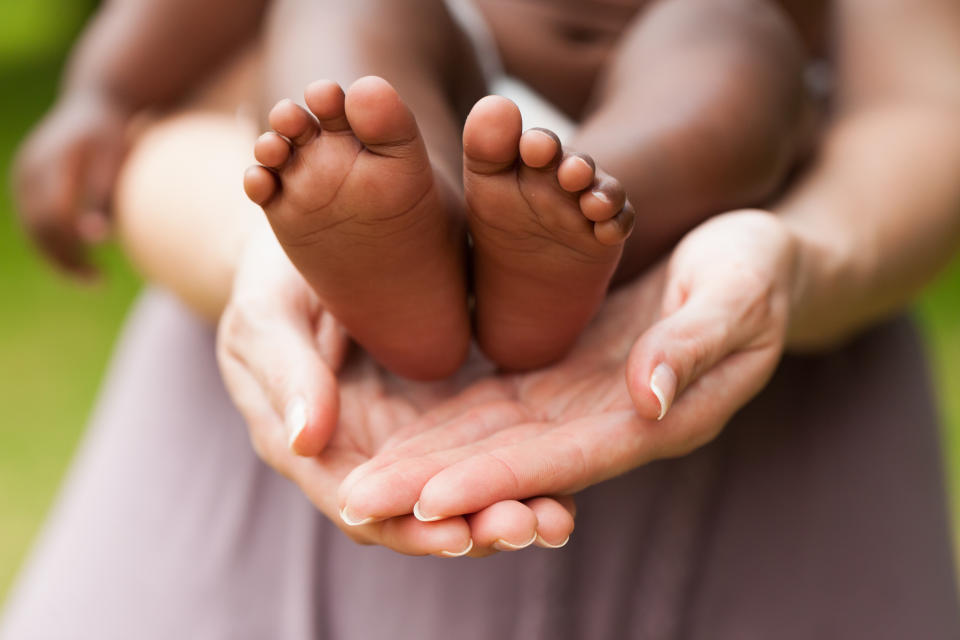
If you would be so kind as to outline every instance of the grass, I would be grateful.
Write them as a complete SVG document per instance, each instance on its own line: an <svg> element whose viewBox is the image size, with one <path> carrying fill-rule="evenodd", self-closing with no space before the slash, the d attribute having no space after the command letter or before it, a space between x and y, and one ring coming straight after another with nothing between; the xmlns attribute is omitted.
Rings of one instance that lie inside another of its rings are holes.
<svg viewBox="0 0 960 640"><path fill-rule="evenodd" d="M960 260L956 260L933 285L928 288L915 307L915 313L926 339L927 349L937 386L939 403L943 420L943 440L954 523L954 534L960 550Z"/></svg>
<svg viewBox="0 0 960 640"><path fill-rule="evenodd" d="M16 223L5 178L0 184L0 603L4 596L52 500L89 413L114 340L139 283L115 248L103 251L96 257L104 267L105 281L94 288L76 286L56 274L32 251ZM0 103L0 176L7 176L15 145L53 100L65 47L73 36L91 4L72 0L33 0L29 3L0 0L0 86L11 88ZM960 263L956 263L928 290L917 306L938 383L945 424L945 440L955 513L959 513L957 497L960 493Z"/></svg>

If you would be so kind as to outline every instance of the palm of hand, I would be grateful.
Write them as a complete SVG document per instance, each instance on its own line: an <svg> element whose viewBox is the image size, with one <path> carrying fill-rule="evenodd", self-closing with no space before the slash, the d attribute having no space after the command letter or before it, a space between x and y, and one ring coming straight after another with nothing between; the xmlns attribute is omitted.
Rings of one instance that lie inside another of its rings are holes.
<svg viewBox="0 0 960 640"><path fill-rule="evenodd" d="M232 300L222 319L218 339L218 357L227 387L248 423L252 444L265 463L295 482L323 513L358 542L375 542L405 553L458 555L472 539L476 544L474 553L484 553L495 542L504 540L516 545L528 543L534 533L555 544L565 539L572 528L572 501L540 499L526 502L500 501L470 518L453 518L430 525L408 516L362 526L347 526L338 514L337 486L349 472L389 446L404 425L436 419L443 403L457 398L450 409L458 411L470 394L463 389L490 373L489 367L477 358L454 379L435 384L418 384L392 377L359 350L344 367L347 339L331 317L324 313L316 297L284 256L272 236L264 234L249 245L237 274ZM303 394L312 415L309 426L290 442L281 419L290 398Z"/></svg>
<svg viewBox="0 0 960 640"><path fill-rule="evenodd" d="M326 447L315 457L293 457L279 433L277 402L269 413L242 406L243 384L233 383L230 388L251 424L251 433L262 458L297 482L319 508L357 540L378 542L406 552L452 547L396 544L398 538L424 540L447 524L447 539L477 532L484 513L513 500L573 492L659 457L681 455L715 437L731 414L762 387L780 357L786 325L784 298L791 260L784 229L767 214L740 213L723 216L692 233L675 252L668 269L658 268L612 296L571 355L550 368L523 374L498 374L477 357L455 379L426 385L400 380L383 371L361 352L354 355L336 378L315 378L313 384L339 399L339 422ZM271 306L281 299L287 308L284 322L310 315L310 340L317 344L317 317L323 317L315 298L287 261L281 278L269 273L260 286L238 286L239 291L260 291ZM682 395L662 424L637 413L652 396L646 382L656 361L675 351L694 356L678 359ZM277 335L260 329L259 339L291 361L294 356ZM321 339L319 353L336 370L343 347L325 348ZM365 526L346 527L335 514L343 509ZM278 386L268 372L260 377L260 390ZM448 518L428 524L412 518L419 501L419 516ZM250 351L242 330L232 342ZM464 522L457 514L472 514L469 529ZM255 272L263 279L262 263ZM665 317L654 323L662 308Z"/></svg>
<svg viewBox="0 0 960 640"><path fill-rule="evenodd" d="M612 296L573 352L561 362L544 370L516 375L474 374L472 383L434 388L426 411L412 416L411 423L392 432L375 458L352 472L340 487L340 504L354 514L377 518L409 513L417 505L422 516L444 516L474 512L499 500L571 493L659 457L683 455L715 437L732 414L762 388L782 354L793 256L791 244L783 227L766 213L746 212L724 215L691 234L676 250L668 270L661 266ZM678 363L685 393L663 424L637 415L653 367L671 350L681 352ZM343 380L344 397L351 392L350 380ZM665 318L652 328L662 307Z"/></svg>
<svg viewBox="0 0 960 640"><path fill-rule="evenodd" d="M403 463L422 456L432 457L431 463L399 477L387 474L389 486L378 489L379 498L388 502L385 512L377 514L372 525L344 528L339 518L335 520L348 535L361 542L383 542L384 526L405 532L407 538L422 539L425 532L414 529L441 525L417 521L410 516L419 491L432 473L448 462L506 441L512 441L584 418L622 424L636 419L624 381L624 357L633 341L615 326L624 315L615 307L599 321L577 350L561 364L545 371L519 375L497 374L490 364L476 354L455 378L438 383L418 383L401 379L385 371L359 350L339 374L340 422L321 453L310 462L329 479L342 478L341 497L348 489L352 480L392 462ZM476 508L462 507L456 514L467 514L475 556L489 552L491 541L509 538L522 545L530 542L529 526L535 528L540 546L559 546L572 532L572 498L535 498L548 492L519 492L501 499L482 492L463 494ZM304 482L300 484L319 506L329 498L330 482ZM443 523L452 524L461 518L446 518ZM395 541L393 548L410 550ZM334 511L329 506L323 510L329 515ZM635 301L623 297L621 304Z"/></svg>

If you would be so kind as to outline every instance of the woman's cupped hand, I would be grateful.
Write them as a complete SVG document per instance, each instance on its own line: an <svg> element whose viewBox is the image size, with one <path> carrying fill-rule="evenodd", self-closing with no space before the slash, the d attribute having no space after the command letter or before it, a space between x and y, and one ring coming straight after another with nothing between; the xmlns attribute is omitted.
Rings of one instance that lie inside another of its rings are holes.
<svg viewBox="0 0 960 640"><path fill-rule="evenodd" d="M533 545L561 547L574 529L573 493L659 458L680 457L715 438L733 414L763 388L782 355L798 277L797 240L775 215L750 209L717 216L686 235L667 261L612 294L571 353L554 366L527 373L501 374L476 355L455 378L435 383L414 383L390 375L358 349L351 350L348 339L268 234L252 239L239 268L231 301L221 320L217 353L228 389L247 422L254 448L265 462L297 484L313 503L353 539L411 554L481 555Z"/></svg>

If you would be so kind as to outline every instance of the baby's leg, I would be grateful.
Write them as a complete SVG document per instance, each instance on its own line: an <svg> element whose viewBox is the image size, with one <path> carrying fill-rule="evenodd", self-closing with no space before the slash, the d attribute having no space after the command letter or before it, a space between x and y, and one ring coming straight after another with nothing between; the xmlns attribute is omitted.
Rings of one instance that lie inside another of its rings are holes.
<svg viewBox="0 0 960 640"><path fill-rule="evenodd" d="M334 81L320 81L310 85L305 94L309 112L290 101L281 101L269 115L273 131L262 135L255 146L255 156L262 165L249 168L243 181L249 198L262 207L286 253L318 294L323 304L380 363L400 375L420 379L440 378L453 373L466 358L469 342L462 224L459 201L449 184L436 176L412 112L386 80L373 76L357 80L345 93Z"/></svg>
<svg viewBox="0 0 960 640"><path fill-rule="evenodd" d="M470 108L485 93L484 80L471 43L450 14L442 0L276 0L265 33L264 116L276 102L285 98L299 100L305 86L320 78L329 78L345 88L361 77L373 75L387 79L415 115L432 162L444 177L460 187L460 137L463 120Z"/></svg>
<svg viewBox="0 0 960 640"><path fill-rule="evenodd" d="M623 184L637 212L637 228L627 242L616 279L630 278L659 257L688 230L715 212L764 204L777 190L796 158L802 141L809 135L810 113L803 82L805 52L792 24L776 5L762 0L665 0L644 11L628 29L595 92L593 109L580 128L573 145L590 153Z"/></svg>
<svg viewBox="0 0 960 640"><path fill-rule="evenodd" d="M654 261L685 232L713 213L732 208L761 204L772 195L796 158L807 114L802 74L804 63L802 46L786 16L763 0L664 0L640 15L624 36L593 99L595 106L576 136L572 147L591 153L607 171L594 183L594 173L575 183L568 178L579 161L542 133L526 132L521 143L519 115L504 102L482 100L468 119L464 133L465 185L474 252L477 339L485 352L501 366L517 369L535 368L563 356L598 307L615 268L619 279L629 278ZM624 243L633 219L633 210L623 197L623 188L639 214L636 232ZM616 197L600 207L596 194L599 184Z"/></svg>
<svg viewBox="0 0 960 640"><path fill-rule="evenodd" d="M467 355L470 333L466 302L464 222L460 192L458 104L482 88L476 64L441 0L379 0L358 3L281 1L274 12L267 38L266 96L298 96L304 85L318 77L332 77L347 85L370 73L389 79L363 78L344 93L335 81L312 84L305 94L310 113L288 100L276 104L269 119L273 131L258 142L257 159L270 170L255 168L247 175L247 193L263 207L283 247L329 309L376 359L395 372L412 378L440 378L454 371Z"/></svg>
<svg viewBox="0 0 960 640"><path fill-rule="evenodd" d="M481 348L497 364L508 369L533 369L564 356L600 305L633 224L633 212L618 181L596 168L593 158L565 150L553 132L534 128L522 133L521 112L507 99L492 95L476 103L464 127L464 185L473 245L476 337Z"/></svg>

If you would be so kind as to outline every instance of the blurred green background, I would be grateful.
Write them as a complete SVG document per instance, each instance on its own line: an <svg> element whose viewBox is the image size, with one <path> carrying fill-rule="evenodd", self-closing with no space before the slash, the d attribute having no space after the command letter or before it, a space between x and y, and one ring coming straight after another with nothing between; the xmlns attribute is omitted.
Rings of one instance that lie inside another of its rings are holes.
<svg viewBox="0 0 960 640"><path fill-rule="evenodd" d="M55 274L30 248L15 220L6 177L0 183L0 604L48 508L82 430L124 315L140 284L115 248L98 252L97 261L104 267L104 280L96 286L78 286ZM7 177L16 145L54 99L64 58L69 46L94 4L91 0L0 0L0 145L0 175ZM927 291L917 306L917 315L927 335L931 360L939 385L945 427L946 450L955 514L960 512L960 276L960 262Z"/></svg>

